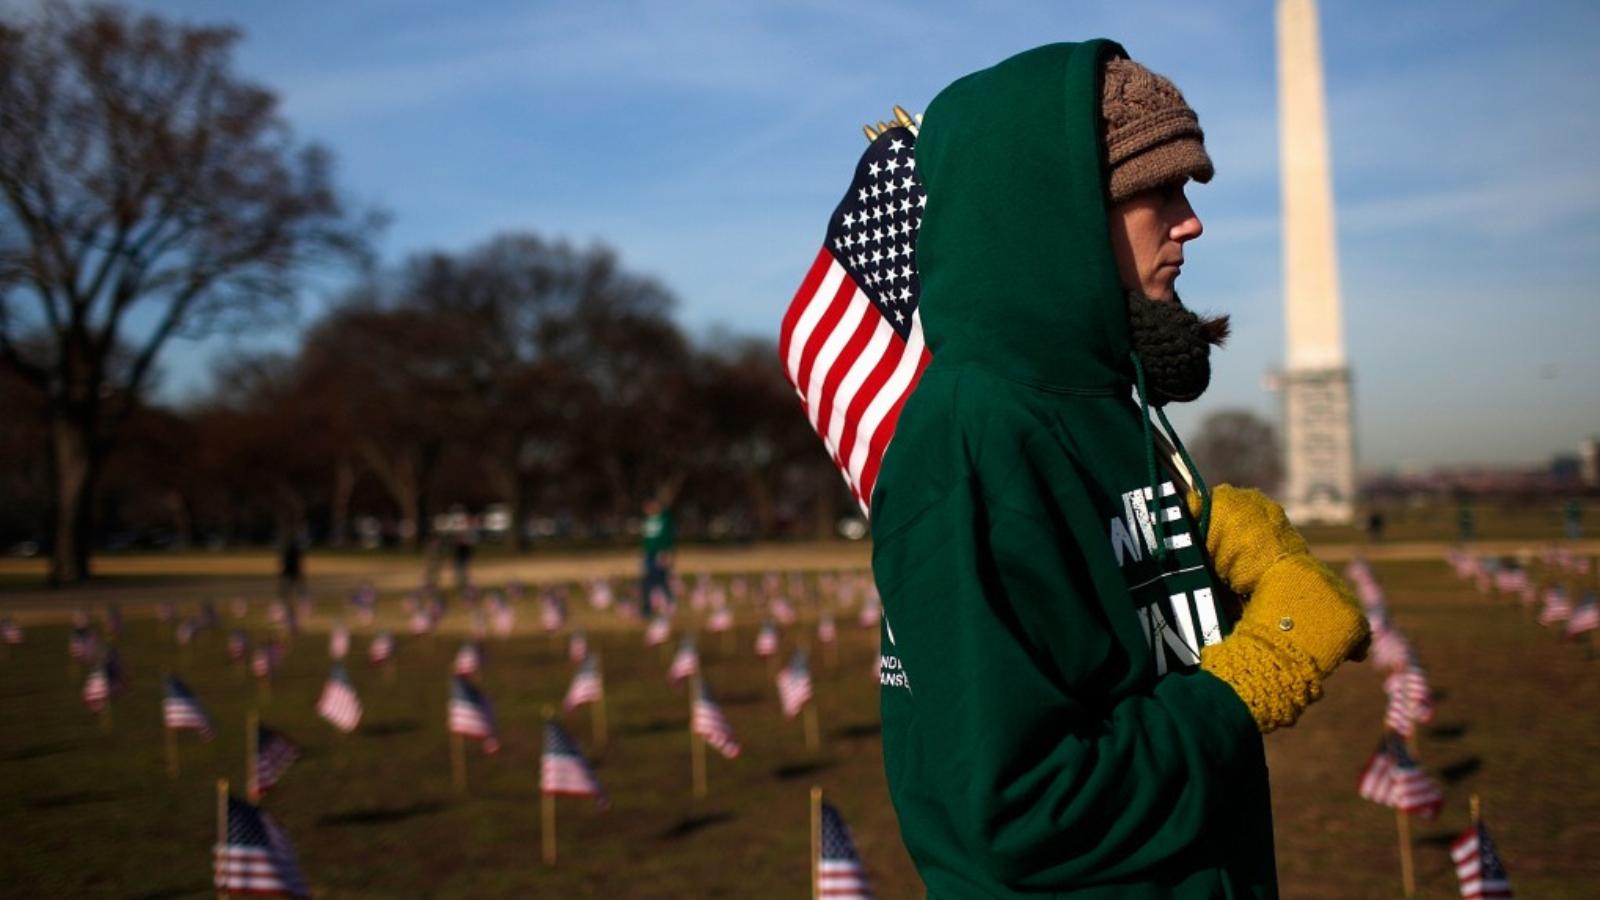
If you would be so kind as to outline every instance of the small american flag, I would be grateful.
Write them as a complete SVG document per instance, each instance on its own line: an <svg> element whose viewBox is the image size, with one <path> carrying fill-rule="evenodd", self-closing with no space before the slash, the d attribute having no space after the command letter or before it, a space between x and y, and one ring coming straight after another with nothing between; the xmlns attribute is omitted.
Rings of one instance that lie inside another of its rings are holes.
<svg viewBox="0 0 1600 900"><path fill-rule="evenodd" d="M541 766L541 793L562 796L591 796L596 798L597 805L603 809L609 805L609 801L594 775L593 771L574 740L559 723L552 720L546 723Z"/></svg>
<svg viewBox="0 0 1600 900"><path fill-rule="evenodd" d="M191 617L183 619L176 627L175 636L178 643L185 646L191 643L200 630L200 623L195 619Z"/></svg>
<svg viewBox="0 0 1600 900"><path fill-rule="evenodd" d="M228 817L226 843L215 846L214 883L218 892L309 897L309 891L299 868L294 847L286 834L266 812L230 795L228 799Z"/></svg>
<svg viewBox="0 0 1600 900"><path fill-rule="evenodd" d="M301 748L284 734L258 722L257 729L257 749L256 768L257 790L264 793L274 787L302 753Z"/></svg>
<svg viewBox="0 0 1600 900"><path fill-rule="evenodd" d="M692 708L691 731L702 738L725 758L731 759L739 756L741 749L734 736L731 725L720 707L712 698L704 679L700 679Z"/></svg>
<svg viewBox="0 0 1600 900"><path fill-rule="evenodd" d="M1503 568L1495 572L1494 583L1496 591L1502 594L1521 594L1531 585L1526 570L1521 569Z"/></svg>
<svg viewBox="0 0 1600 900"><path fill-rule="evenodd" d="M371 665L380 665L392 659L395 652L395 639L392 633L386 630L377 633L372 639L368 647L368 660Z"/></svg>
<svg viewBox="0 0 1600 900"><path fill-rule="evenodd" d="M434 629L434 618L427 609L418 609L410 615L410 630L413 635L419 636L428 634Z"/></svg>
<svg viewBox="0 0 1600 900"><path fill-rule="evenodd" d="M1572 613L1572 606L1565 590L1559 586L1552 586L1546 590L1544 597L1544 603L1538 618L1539 624L1546 626L1553 625L1567 621Z"/></svg>
<svg viewBox="0 0 1600 900"><path fill-rule="evenodd" d="M581 705L601 699L604 695L603 679L595 656L588 656L576 671L563 700L563 709L569 713Z"/></svg>
<svg viewBox="0 0 1600 900"><path fill-rule="evenodd" d="M230 631L227 643L227 656L230 662L242 662L249 653L249 639L247 633L240 629L234 629Z"/></svg>
<svg viewBox="0 0 1600 900"><path fill-rule="evenodd" d="M1567 637L1574 637L1600 628L1600 603L1593 592L1584 595L1583 599L1574 610L1567 623L1566 632Z"/></svg>
<svg viewBox="0 0 1600 900"><path fill-rule="evenodd" d="M1400 736L1391 732L1385 736L1378 749L1364 767L1358 786L1360 796L1376 803L1430 819L1436 816L1443 804L1443 798L1437 787L1410 756Z"/></svg>
<svg viewBox="0 0 1600 900"><path fill-rule="evenodd" d="M647 628L644 637L645 646L658 646L665 643L669 639L671 631L670 621L665 615L654 617Z"/></svg>
<svg viewBox="0 0 1600 900"><path fill-rule="evenodd" d="M727 605L721 605L713 609L707 617L705 628L708 633L722 633L732 630L734 623L733 611Z"/></svg>
<svg viewBox="0 0 1600 900"><path fill-rule="evenodd" d="M779 639L776 625L770 621L765 621L757 634L755 645L755 651L758 657L770 657L777 654L779 647Z"/></svg>
<svg viewBox="0 0 1600 900"><path fill-rule="evenodd" d="M500 746L491 705L488 700L478 688L463 678L455 677L452 681L452 695L449 702L447 722L449 732L482 741L484 752L488 754L497 753Z"/></svg>
<svg viewBox="0 0 1600 900"><path fill-rule="evenodd" d="M90 711L98 712L104 709L110 698L110 681L103 664L94 668L89 674L85 681L82 691L82 699L85 705Z"/></svg>
<svg viewBox="0 0 1600 900"><path fill-rule="evenodd" d="M1388 698L1384 721L1385 726L1403 736L1410 736L1415 732L1415 723L1426 723L1432 721L1434 714L1432 693L1424 671L1414 661L1403 670L1394 672L1385 678L1384 689Z"/></svg>
<svg viewBox="0 0 1600 900"><path fill-rule="evenodd" d="M482 654L480 646L474 641L468 641L461 646L454 658L453 667L454 674L458 676L476 675L482 667Z"/></svg>
<svg viewBox="0 0 1600 900"><path fill-rule="evenodd" d="M569 660L573 663L581 663L588 655L588 642L585 630L580 628L575 631L569 638L568 647Z"/></svg>
<svg viewBox="0 0 1600 900"><path fill-rule="evenodd" d="M20 625L13 618L7 617L0 621L0 636L7 645L21 645L24 640L24 634Z"/></svg>
<svg viewBox="0 0 1600 900"><path fill-rule="evenodd" d="M880 602L875 591L870 594L864 603L858 615L858 624L864 628L877 628L882 614Z"/></svg>
<svg viewBox="0 0 1600 900"><path fill-rule="evenodd" d="M692 637L684 637L670 664L668 675L669 681L675 685L686 679L691 677L700 671L700 663L699 656L695 642Z"/></svg>
<svg viewBox="0 0 1600 900"><path fill-rule="evenodd" d="M350 632L346 626L338 625L330 633L329 653L331 658L336 661L344 659L348 653L350 642Z"/></svg>
<svg viewBox="0 0 1600 900"><path fill-rule="evenodd" d="M832 900L871 900L873 895L866 871L856 849L849 830L842 817L832 805L825 802L821 804L821 820L819 857L816 861L819 892L822 897Z"/></svg>
<svg viewBox="0 0 1600 900"><path fill-rule="evenodd" d="M343 665L336 662L320 696L316 708L319 715L339 730L346 733L354 731L362 716L363 708L359 697L349 680Z"/></svg>
<svg viewBox="0 0 1600 900"><path fill-rule="evenodd" d="M613 603L613 593L609 581L602 579L597 579L592 583L589 595L589 601L593 609L601 611L609 610Z"/></svg>
<svg viewBox="0 0 1600 900"><path fill-rule="evenodd" d="M163 718L165 728L172 730L196 730L207 742L213 738L214 733L208 716L188 687L175 677L169 676L164 683Z"/></svg>
<svg viewBox="0 0 1600 900"><path fill-rule="evenodd" d="M781 323L779 350L788 379L799 395L805 412L863 510L868 509L880 465L903 404L929 361L917 308L920 288L914 251L926 195L915 175L914 129L891 126L872 142L858 163L848 191L830 218L824 241Z"/></svg>
<svg viewBox="0 0 1600 900"><path fill-rule="evenodd" d="M92 657L98 646L98 642L94 633L88 625L79 625L74 627L69 635L68 648L70 658L77 660L84 660Z"/></svg>
<svg viewBox="0 0 1600 900"><path fill-rule="evenodd" d="M259 678L268 678L272 676L278 667L282 657L282 644L274 639L256 648L253 653L251 665L252 673Z"/></svg>
<svg viewBox="0 0 1600 900"><path fill-rule="evenodd" d="M769 614L779 624L786 627L794 624L797 617L794 607L786 597L778 596L772 599L769 604Z"/></svg>
<svg viewBox="0 0 1600 900"><path fill-rule="evenodd" d="M1451 845L1451 856L1455 866L1463 900L1514 900L1507 871L1485 826L1480 821L1472 826Z"/></svg>
<svg viewBox="0 0 1600 900"><path fill-rule="evenodd" d="M825 613L819 618L817 631L818 641L823 644L833 644L837 637L837 631L833 615Z"/></svg>
<svg viewBox="0 0 1600 900"><path fill-rule="evenodd" d="M788 718L794 718L813 697L813 684L805 650L796 650L789 664L777 674L777 683L781 705L784 715Z"/></svg>
<svg viewBox="0 0 1600 900"><path fill-rule="evenodd" d="M497 591L491 598L491 617L493 630L498 637L508 637L514 632L516 617L515 610L509 601Z"/></svg>
<svg viewBox="0 0 1600 900"><path fill-rule="evenodd" d="M564 600L552 591L547 591L542 599L540 619L541 627L545 632L550 633L559 631L564 627L566 620L566 609Z"/></svg>
<svg viewBox="0 0 1600 900"><path fill-rule="evenodd" d="M1386 669L1397 669L1408 665L1414 654L1409 643L1401 632L1389 620L1386 614L1378 614L1368 617L1373 636L1370 652L1370 657L1375 666Z"/></svg>
<svg viewBox="0 0 1600 900"><path fill-rule="evenodd" d="M159 622L166 623L170 622L176 617L176 608L175 604L169 601L164 601L158 604L157 611L157 618Z"/></svg>

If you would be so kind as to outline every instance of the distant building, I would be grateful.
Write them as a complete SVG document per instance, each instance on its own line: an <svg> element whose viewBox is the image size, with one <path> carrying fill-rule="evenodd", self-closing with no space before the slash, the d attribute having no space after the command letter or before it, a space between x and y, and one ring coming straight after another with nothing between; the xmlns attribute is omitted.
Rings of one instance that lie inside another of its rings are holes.
<svg viewBox="0 0 1600 900"><path fill-rule="evenodd" d="M1600 487L1600 436L1592 436L1580 444L1579 453L1580 476L1583 483L1589 487Z"/></svg>

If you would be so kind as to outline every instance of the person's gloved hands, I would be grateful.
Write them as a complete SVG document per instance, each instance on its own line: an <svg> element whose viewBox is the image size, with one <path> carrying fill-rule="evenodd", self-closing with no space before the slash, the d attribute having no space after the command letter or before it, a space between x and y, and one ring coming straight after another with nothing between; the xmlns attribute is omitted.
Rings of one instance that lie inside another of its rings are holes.
<svg viewBox="0 0 1600 900"><path fill-rule="evenodd" d="M1367 620L1345 582L1315 559L1278 505L1258 492L1224 485L1214 490L1207 547L1217 574L1239 594L1248 596L1243 616L1227 639L1203 651L1201 667L1230 684L1248 707L1263 733L1292 724L1304 708L1322 695L1322 682L1344 659L1361 656L1370 637ZM1198 509L1198 497L1189 497L1192 509Z"/></svg>

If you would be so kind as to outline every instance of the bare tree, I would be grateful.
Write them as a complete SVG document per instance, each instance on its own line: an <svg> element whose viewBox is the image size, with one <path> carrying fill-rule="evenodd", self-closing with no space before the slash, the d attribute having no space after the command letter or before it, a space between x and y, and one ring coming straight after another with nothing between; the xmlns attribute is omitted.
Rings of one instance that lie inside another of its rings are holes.
<svg viewBox="0 0 1600 900"><path fill-rule="evenodd" d="M350 216L331 185L329 154L317 146L298 144L278 114L275 96L231 72L231 51L239 36L233 29L177 25L104 6L80 11L64 4L48 6L38 21L0 25L0 360L47 393L55 482L52 581L78 581L89 574L91 504L101 465L168 340L256 324L293 303L298 273L320 261L363 254L373 218Z"/></svg>
<svg viewBox="0 0 1600 900"><path fill-rule="evenodd" d="M1190 444L1191 453L1207 482L1214 484L1226 483L1242 487L1253 487L1271 493L1277 490L1283 478L1282 452L1275 427L1250 411L1233 409L1214 412L1204 419L1196 436Z"/></svg>

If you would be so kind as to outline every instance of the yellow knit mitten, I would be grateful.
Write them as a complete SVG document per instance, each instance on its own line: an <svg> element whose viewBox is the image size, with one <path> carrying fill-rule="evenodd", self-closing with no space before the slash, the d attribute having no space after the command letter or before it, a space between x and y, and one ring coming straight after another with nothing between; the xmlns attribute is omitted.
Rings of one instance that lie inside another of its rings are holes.
<svg viewBox="0 0 1600 900"><path fill-rule="evenodd" d="M1213 494L1213 508L1207 543L1216 572L1238 593L1250 595L1243 615L1228 638L1202 652L1202 667L1231 685L1250 710L1263 733L1294 723L1301 711L1322 695L1322 682L1343 660L1361 652L1369 636L1369 624L1345 582L1314 558L1279 506L1258 492L1222 486Z"/></svg>

